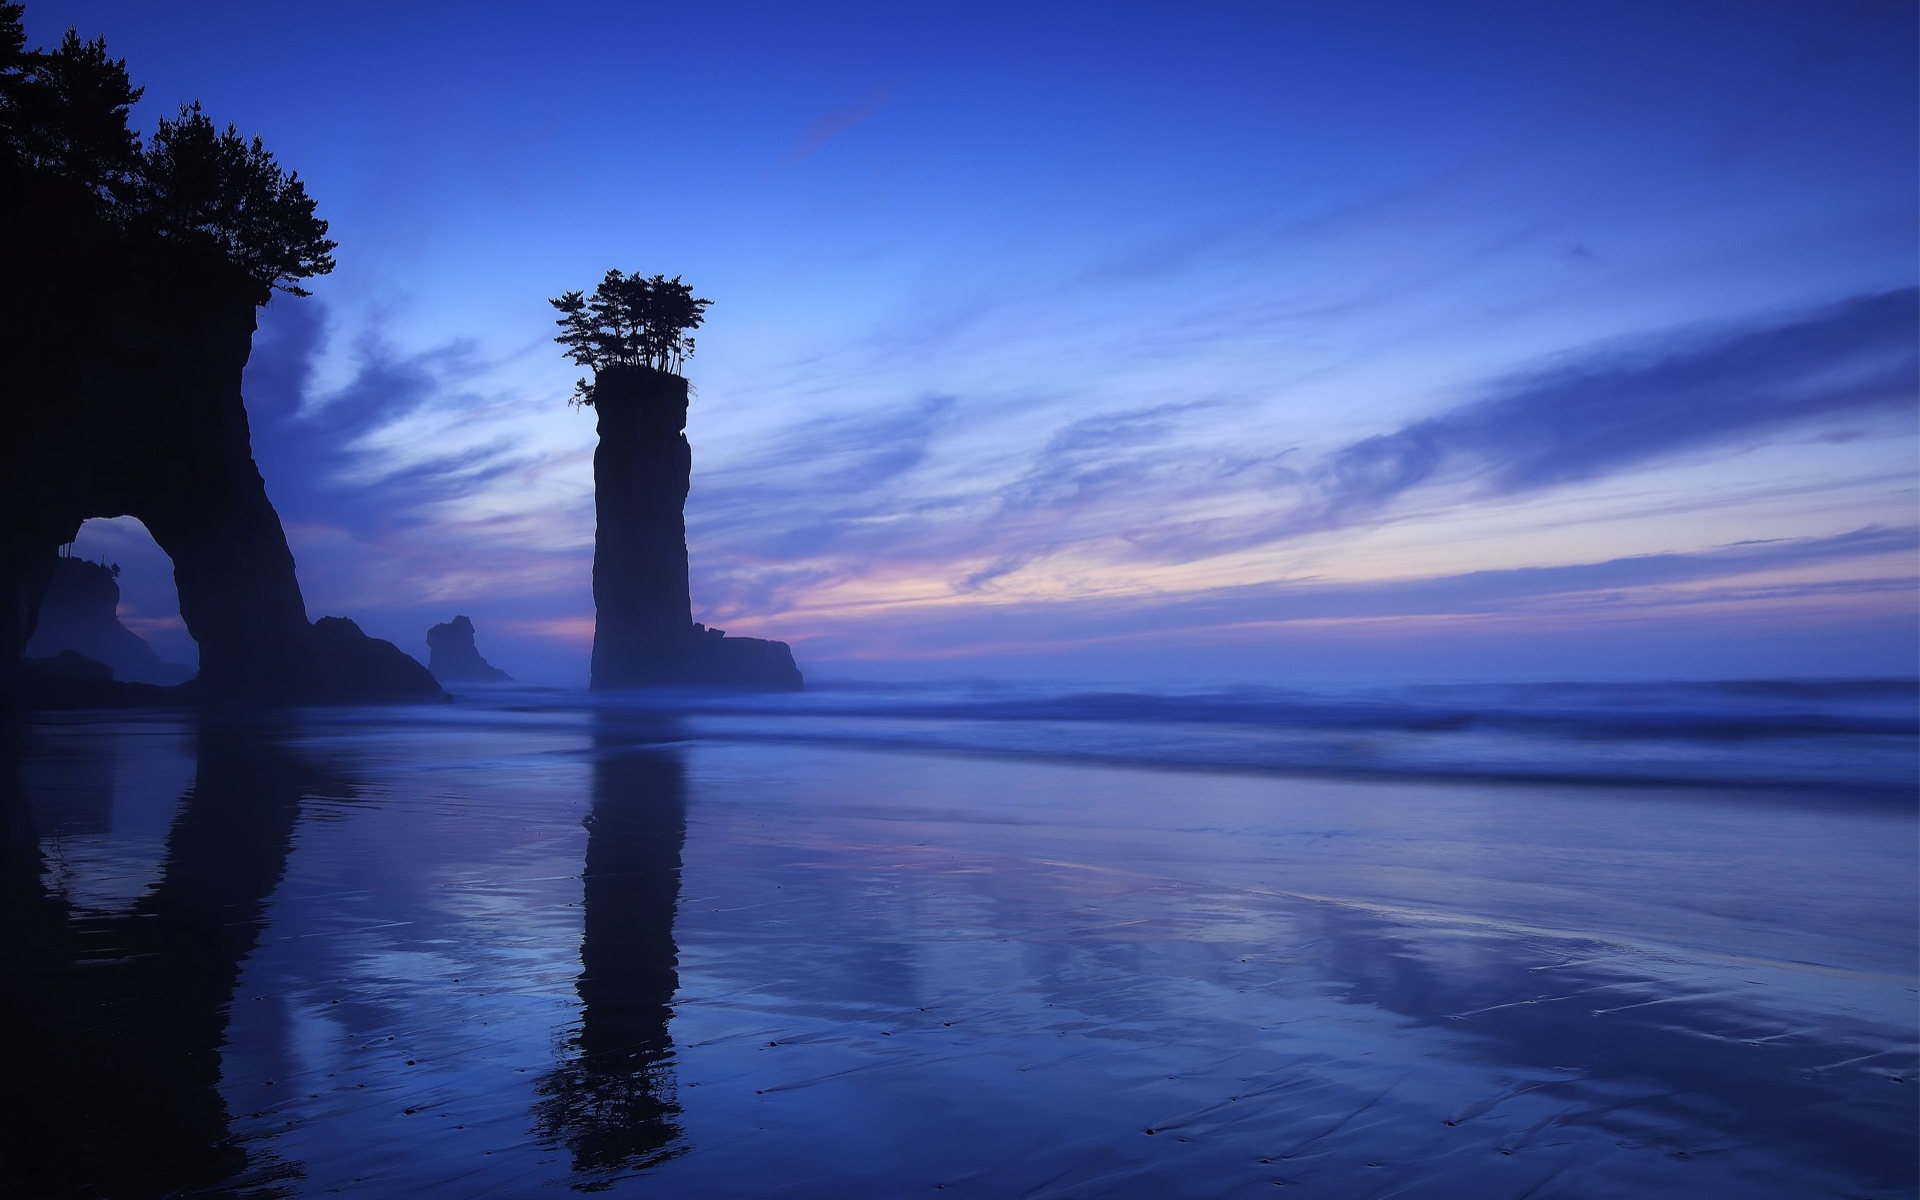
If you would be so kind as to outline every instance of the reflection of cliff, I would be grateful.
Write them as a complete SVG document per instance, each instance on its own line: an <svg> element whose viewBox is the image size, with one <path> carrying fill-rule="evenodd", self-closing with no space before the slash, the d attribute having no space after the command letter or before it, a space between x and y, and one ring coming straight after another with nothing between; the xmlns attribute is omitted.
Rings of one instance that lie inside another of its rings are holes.
<svg viewBox="0 0 1920 1200"><path fill-rule="evenodd" d="M511 676L482 659L477 649L473 624L467 616L459 615L451 622L434 625L426 634L430 652L430 670L437 679L444 682L511 682Z"/></svg>
<svg viewBox="0 0 1920 1200"><path fill-rule="evenodd" d="M42 600L38 623L24 653L33 657L51 657L68 649L112 667L114 679L162 685L180 684L195 675L192 667L162 661L145 640L121 624L116 611L121 593L115 579L119 568L78 558L59 558Z"/></svg>
<svg viewBox="0 0 1920 1200"><path fill-rule="evenodd" d="M77 914L62 894L47 889L15 754L5 763L0 804L5 840L0 856L5 964L0 1033L5 1042L0 1099L0 1174L19 1195L126 1198L171 1195L212 1185L247 1166L247 1154L228 1135L228 1114L219 1091L221 1047L241 963L258 941L268 898L283 876L301 797L317 781L312 770L253 731L207 727L201 734L195 783L169 833L161 881L123 915Z"/></svg>
<svg viewBox="0 0 1920 1200"><path fill-rule="evenodd" d="M686 824L685 767L671 751L604 748L595 768L584 873L584 933L577 989L582 1004L580 1028L571 1045L571 1056L541 1083L537 1118L542 1136L569 1148L575 1172L594 1174L642 1167L671 1156L680 1134L672 1068L672 1043L668 1028L678 977L673 929Z"/></svg>
<svg viewBox="0 0 1920 1200"><path fill-rule="evenodd" d="M799 691L803 680L786 642L731 637L692 623L684 513L690 486L691 451L684 434L688 400L687 381L679 375L646 367L617 365L598 368L593 394L600 441L594 457L597 521L593 584L597 624L592 659L592 686L599 689L680 683Z"/></svg>

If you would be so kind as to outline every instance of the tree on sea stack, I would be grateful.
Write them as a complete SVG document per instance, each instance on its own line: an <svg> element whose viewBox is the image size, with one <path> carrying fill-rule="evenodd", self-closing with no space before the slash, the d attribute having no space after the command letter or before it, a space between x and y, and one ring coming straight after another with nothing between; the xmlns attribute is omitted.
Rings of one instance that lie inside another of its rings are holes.
<svg viewBox="0 0 1920 1200"><path fill-rule="evenodd" d="M610 366L643 367L677 376L696 347L690 331L700 326L710 299L696 298L679 277L627 275L610 269L590 298L577 290L548 301L564 315L558 320L563 332L554 340L568 347L567 356L596 372L595 382L582 378L577 383L572 402L593 406L598 374Z"/></svg>
<svg viewBox="0 0 1920 1200"><path fill-rule="evenodd" d="M594 455L596 526L593 589L596 611L591 683L596 689L659 685L713 685L796 690L803 684L786 643L731 637L692 622L684 513L690 485L691 451L685 435L689 383L679 372L695 350L690 332L701 325L710 300L695 297L679 277L628 275L612 269L590 296L575 290L549 302L560 312L558 341L571 359L594 374L577 382L571 401L596 411L599 442Z"/></svg>

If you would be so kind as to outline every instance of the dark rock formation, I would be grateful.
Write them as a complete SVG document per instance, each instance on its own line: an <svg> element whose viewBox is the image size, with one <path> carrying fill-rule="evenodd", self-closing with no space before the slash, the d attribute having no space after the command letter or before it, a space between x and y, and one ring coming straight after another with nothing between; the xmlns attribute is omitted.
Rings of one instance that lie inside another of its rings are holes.
<svg viewBox="0 0 1920 1200"><path fill-rule="evenodd" d="M253 298L199 289L192 280L145 272L128 277L126 291L82 320L70 313L39 328L31 310L5 305L21 323L0 335L0 602L6 606L0 669L11 676L37 624L42 597L58 563L58 547L72 542L86 518L138 516L173 561L182 617L201 648L201 683L206 699L275 702L432 698L444 694L428 672L388 643L366 638L350 621L329 632L309 624L289 547L254 460L240 383L255 326ZM76 326L93 334L84 345L72 344Z"/></svg>
<svg viewBox="0 0 1920 1200"><path fill-rule="evenodd" d="M684 434L688 387L685 378L641 367L608 367L598 373L596 405L599 441L594 458L597 521L593 579L596 619L591 681L595 688L681 682L686 672L686 649L692 629L683 508L690 488L691 452Z"/></svg>
<svg viewBox="0 0 1920 1200"><path fill-rule="evenodd" d="M181 707L197 703L200 692L197 681L170 686L115 680L111 666L67 649L48 657L24 657L19 665L17 700L24 709L43 710L147 707Z"/></svg>
<svg viewBox="0 0 1920 1200"><path fill-rule="evenodd" d="M723 630L694 623L690 658L697 668L697 683L741 689L803 690L803 679L786 642L744 637L728 637Z"/></svg>
<svg viewBox="0 0 1920 1200"><path fill-rule="evenodd" d="M190 666L162 661L145 640L125 627L116 616L120 593L116 578L118 568L80 558L60 558L42 600L36 631L24 650L29 657L44 657L70 650L109 666L114 679L167 686L183 683L196 674Z"/></svg>
<svg viewBox="0 0 1920 1200"><path fill-rule="evenodd" d="M647 367L612 365L598 369L593 394L600 439L594 458L597 524L593 584L597 620L592 662L592 686L596 689L662 685L720 686L799 691L804 683L786 642L729 637L691 622L684 509L690 486L691 451L684 433L688 400L687 381L679 375Z"/></svg>
<svg viewBox="0 0 1920 1200"><path fill-rule="evenodd" d="M467 616L459 615L451 622L434 625L427 633L430 656L429 667L436 679L445 682L510 682L511 676L486 662L477 651L473 624Z"/></svg>
<svg viewBox="0 0 1920 1200"><path fill-rule="evenodd" d="M322 617L314 622L309 635L308 660L302 679L301 701L309 703L345 703L407 699L439 699L446 694L428 670L389 641L369 637L350 618Z"/></svg>
<svg viewBox="0 0 1920 1200"><path fill-rule="evenodd" d="M23 668L32 671L43 679L70 682L104 682L114 679L113 669L108 664L86 656L71 649L63 649L55 655L23 658Z"/></svg>
<svg viewBox="0 0 1920 1200"><path fill-rule="evenodd" d="M200 689L211 702L297 702L321 698L390 699L443 694L424 668L352 627L322 631L309 624L288 544L253 459L241 384L259 305L333 269L333 244L298 178L282 170L262 143L221 128L195 104L157 122L145 143L127 123L141 93L103 44L69 36L54 51L28 50L19 4L0 5L0 260L0 705L19 701L17 672L59 554L89 517L137 516L173 561L182 618L201 649Z"/></svg>

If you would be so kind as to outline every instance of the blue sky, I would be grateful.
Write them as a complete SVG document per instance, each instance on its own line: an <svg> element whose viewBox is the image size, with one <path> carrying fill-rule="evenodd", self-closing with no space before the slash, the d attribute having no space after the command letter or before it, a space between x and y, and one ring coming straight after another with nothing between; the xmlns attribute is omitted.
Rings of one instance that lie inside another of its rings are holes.
<svg viewBox="0 0 1920 1200"><path fill-rule="evenodd" d="M141 123L189 98L265 140L309 184L341 245L337 274L266 308L247 385L259 460L290 533L312 614L344 614L422 656L425 626L467 612L488 655L524 679L581 682L591 630L591 416L563 403L575 372L553 347L546 297L591 284L607 267L682 275L714 303L693 363L691 542L696 619L790 642L819 675L1017 674L1250 680L1906 673L1915 670L1920 461L1916 438L1916 11L1912 4L1803 4L846 6L31 4L32 34L103 33L148 90ZM169 647L167 596L129 568L127 619ZM89 525L81 546L140 558L119 532Z"/></svg>

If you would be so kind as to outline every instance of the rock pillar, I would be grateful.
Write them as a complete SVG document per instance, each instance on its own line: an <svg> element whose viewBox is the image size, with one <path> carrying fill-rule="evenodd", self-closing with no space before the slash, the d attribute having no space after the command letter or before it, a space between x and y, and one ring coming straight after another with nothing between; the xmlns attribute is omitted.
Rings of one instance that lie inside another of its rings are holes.
<svg viewBox="0 0 1920 1200"><path fill-rule="evenodd" d="M593 577L596 623L592 662L592 687L615 688L685 682L691 623L684 511L690 486L691 450L684 433L689 389L684 377L647 368L615 366L597 372L595 394L599 441L594 458L597 520Z"/></svg>
<svg viewBox="0 0 1920 1200"><path fill-rule="evenodd" d="M682 376L645 367L609 366L597 371L593 401L598 417L599 444L594 457L597 519L593 581L596 617L591 680L595 689L667 685L713 685L799 691L803 682L786 643L731 637L692 623L684 510L690 487L691 453L685 432L689 385Z"/></svg>

